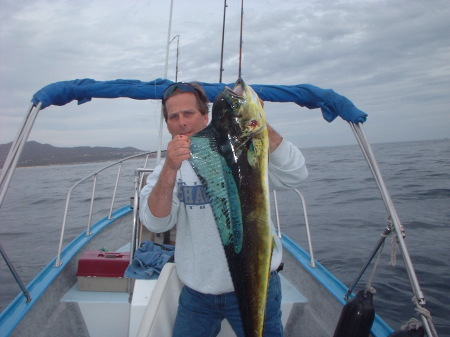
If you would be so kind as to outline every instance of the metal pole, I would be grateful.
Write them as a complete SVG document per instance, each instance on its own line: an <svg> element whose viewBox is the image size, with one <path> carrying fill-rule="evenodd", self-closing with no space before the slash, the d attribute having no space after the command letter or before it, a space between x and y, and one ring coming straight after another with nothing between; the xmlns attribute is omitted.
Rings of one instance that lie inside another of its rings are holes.
<svg viewBox="0 0 450 337"><path fill-rule="evenodd" d="M91 195L90 208L88 220L88 223L85 235L87 237L91 235L91 229L92 219L93 209L95 198L96 186L98 174L94 174L92 193ZM111 213L108 218L109 219L111 219Z"/></svg>
<svg viewBox="0 0 450 337"><path fill-rule="evenodd" d="M274 205L275 211L276 220L278 232L278 236L280 239L282 238L281 229L279 214L278 205L277 197L277 193L276 190L273 190Z"/></svg>
<svg viewBox="0 0 450 337"><path fill-rule="evenodd" d="M164 78L167 78L168 67L169 51L170 40L171 32L172 13L173 11L173 0L171 0L170 10L169 19L168 32L167 37L166 54L165 61Z"/></svg>
<svg viewBox="0 0 450 337"><path fill-rule="evenodd" d="M0 208L3 203L8 188L18 163L19 159L27 140L36 119L41 108L42 104L41 101L34 109L32 104L28 111L27 115L19 132L9 151L9 152L4 164L1 175L0 194Z"/></svg>
<svg viewBox="0 0 450 337"><path fill-rule="evenodd" d="M117 190L120 176L121 172L121 167L122 169L123 162L119 162L121 163L118 166L118 171L117 173L115 185L112 199L110 207L110 211L109 214L108 219L112 219L113 206L114 206Z"/></svg>
<svg viewBox="0 0 450 337"><path fill-rule="evenodd" d="M404 238L404 231L397 213L380 171L373 152L366 135L361 124L356 124L351 122L349 123L362 150L374 175L375 180L378 182L379 189L386 206L388 213L391 217L394 229L397 235L397 240L403 259L413 292L417 301L416 306L423 308L426 302L424 295L420 287L408 250ZM423 324L428 336L433 336L430 326L432 323L428 321L425 315L421 314Z"/></svg>
<svg viewBox="0 0 450 337"><path fill-rule="evenodd" d="M5 161L3 167L0 177L0 186L3 186L4 179L8 171L11 164L16 156L18 149L23 138L23 133L27 125L30 118L31 118L34 106L32 102L28 109L25 117L19 129L18 133L14 139L11 146ZM35 115L32 119L36 119Z"/></svg>
<svg viewBox="0 0 450 337"><path fill-rule="evenodd" d="M2 256L10 270L23 293L26 298L27 303L31 301L31 299L30 295L28 291L24 285L20 277L16 271L11 261L10 261L8 256L0 243L0 252Z"/></svg>
<svg viewBox="0 0 450 337"><path fill-rule="evenodd" d="M310 266L314 268L316 267L315 263L311 236L309 223L307 210L306 203L305 199L303 195L298 189L294 189L294 190L300 198L302 203L302 205L304 212L305 225L306 229L308 243L310 255Z"/></svg>
<svg viewBox="0 0 450 337"><path fill-rule="evenodd" d="M357 130L359 138L365 146L366 153L369 158L371 158L371 164L373 167L373 171L375 174L375 180L377 180L380 186L380 192L386 202L387 210L392 220L397 236L399 246L402 253L408 275L416 297L420 303L424 304L425 302L424 296L420 288L409 253L404 240L404 232L399 218L381 174L380 170L375 159L373 152L363 130L361 125L354 124L356 130Z"/></svg>
<svg viewBox="0 0 450 337"><path fill-rule="evenodd" d="M165 67L164 74L164 78L167 78L168 64L169 51L169 47L171 31L172 14L173 8L173 0L171 0L169 19L168 32L167 37L166 54ZM161 161L162 143L163 124L164 120L163 110L163 106L161 105L160 123L159 128L159 140L157 154L156 160L156 164L157 164Z"/></svg>

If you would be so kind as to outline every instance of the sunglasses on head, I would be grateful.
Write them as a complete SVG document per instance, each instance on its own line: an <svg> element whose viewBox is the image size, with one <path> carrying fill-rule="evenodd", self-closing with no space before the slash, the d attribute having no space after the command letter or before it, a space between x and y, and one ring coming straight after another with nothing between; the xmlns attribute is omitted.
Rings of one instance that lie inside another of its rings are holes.
<svg viewBox="0 0 450 337"><path fill-rule="evenodd" d="M164 103L169 97L173 95L174 92L190 92L196 94L202 94L198 91L199 90L189 83L181 82L180 82L170 85L164 92L162 101L164 105Z"/></svg>

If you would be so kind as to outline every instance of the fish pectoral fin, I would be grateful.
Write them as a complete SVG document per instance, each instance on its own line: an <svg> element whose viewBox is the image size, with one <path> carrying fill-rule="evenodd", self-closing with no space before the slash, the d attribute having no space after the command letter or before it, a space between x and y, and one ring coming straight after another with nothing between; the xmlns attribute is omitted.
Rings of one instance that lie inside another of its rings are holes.
<svg viewBox="0 0 450 337"><path fill-rule="evenodd" d="M229 245L237 253L241 252L243 241L242 218L241 207L238 189L234 180L233 173L223 157L218 153L219 146L214 138L204 138L195 136L191 138L191 157L189 160L194 170L198 176L204 188L213 212L221 239L223 245Z"/></svg>
<svg viewBox="0 0 450 337"><path fill-rule="evenodd" d="M258 166L259 166L259 161L263 152L264 147L264 143L262 140L258 139L252 139L252 140L249 144L247 154L247 159L249 164L254 168Z"/></svg>

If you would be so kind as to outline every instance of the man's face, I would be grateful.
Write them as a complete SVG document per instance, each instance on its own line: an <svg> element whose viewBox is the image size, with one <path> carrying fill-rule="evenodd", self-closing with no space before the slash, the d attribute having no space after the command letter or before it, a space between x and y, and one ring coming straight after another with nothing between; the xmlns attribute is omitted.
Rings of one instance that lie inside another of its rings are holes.
<svg viewBox="0 0 450 337"><path fill-rule="evenodd" d="M173 136L182 135L190 136L200 131L206 127L208 123L208 115L202 115L197 106L195 95L193 93L185 92L186 93L181 93L171 96L166 100L165 105L167 113L167 125L169 133Z"/></svg>

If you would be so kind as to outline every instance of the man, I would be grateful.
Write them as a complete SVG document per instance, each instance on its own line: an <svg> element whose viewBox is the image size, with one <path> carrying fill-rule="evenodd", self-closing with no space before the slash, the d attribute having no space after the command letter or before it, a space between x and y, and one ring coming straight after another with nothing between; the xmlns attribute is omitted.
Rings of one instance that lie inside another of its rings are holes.
<svg viewBox="0 0 450 337"><path fill-rule="evenodd" d="M177 83L168 87L162 100L168 131L173 136L167 147L166 158L147 179L147 184L141 191L140 217L144 224L153 232L164 232L177 225L175 260L179 277L185 285L180 296L179 305L173 336L215 336L219 333L221 321L226 317L238 337L244 335L239 309L225 255L213 214L202 185L189 162L190 154L190 137L208 125L208 101L202 88L192 83ZM282 138L273 128L268 125L269 145L269 180L272 188L281 189L296 188L308 174L302 153L294 146ZM281 244L273 229L276 246L273 251L264 329L265 336L282 336L284 331L281 322L281 287L277 270L280 266L282 255Z"/></svg>

